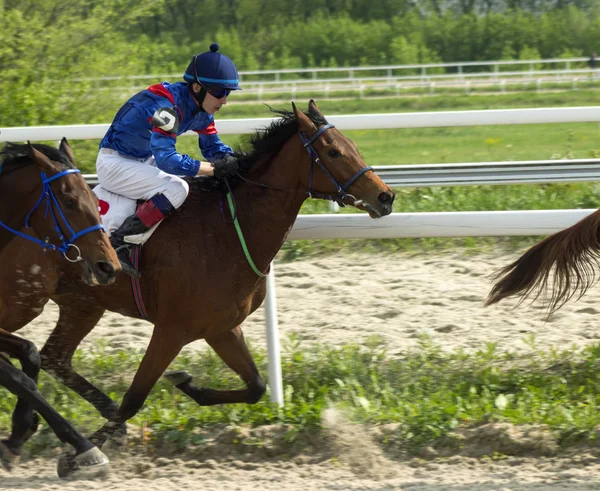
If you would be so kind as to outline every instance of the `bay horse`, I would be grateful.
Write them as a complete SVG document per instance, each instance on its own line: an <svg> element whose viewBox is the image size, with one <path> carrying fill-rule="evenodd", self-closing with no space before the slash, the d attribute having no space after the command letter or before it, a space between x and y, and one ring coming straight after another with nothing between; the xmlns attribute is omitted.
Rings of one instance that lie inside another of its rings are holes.
<svg viewBox="0 0 600 491"><path fill-rule="evenodd" d="M549 236L529 249L517 260L496 272L494 284L485 302L486 306L496 303L507 297L515 296L519 297L519 304L528 299L534 301L549 293L549 297L544 297L550 315L574 297L580 299L598 279L595 270L600 264L600 209L566 229Z"/></svg>
<svg viewBox="0 0 600 491"><path fill-rule="evenodd" d="M45 145L21 145L8 143L0 152L0 252L13 240L19 246L25 238L33 242L35 246L62 254L66 260L82 266L79 272L83 281L89 284L111 284L120 270L119 262L102 227L96 198L74 165L74 158L67 140L63 138L58 149ZM80 469L88 471L106 467L108 460L102 452L76 431L74 427L52 408L39 392L36 383L40 368L40 356L33 343L0 329L0 384L18 397L11 437L0 442L0 462L9 470L17 463L24 440L38 428L38 416L34 410L43 416L60 440L71 445L76 453L64 458L61 462L72 462L66 469L59 463L60 474L66 475ZM46 239L41 241L20 231L21 226L30 224L36 236ZM13 366L1 353L20 360L22 371ZM42 268L34 263L26 266L37 275L43 275ZM1 262L0 271L7 271L10 263Z"/></svg>
<svg viewBox="0 0 600 491"><path fill-rule="evenodd" d="M135 318L141 318L129 279L121 275L113 286L95 290L55 269L56 274L46 276L29 298L32 305L43 305L50 297L60 308L58 323L41 351L42 368L90 402L109 421L89 438L100 448L115 431L125 429L125 422L139 411L152 388L185 345L203 338L245 384L247 388L235 390L216 390L194 386L190 374L180 371L165 374L168 380L199 404L204 406L227 403L257 403L265 393L266 385L255 364L244 339L241 326L244 320L262 304L266 293L266 277L270 264L285 241L303 204L308 197L334 200L341 204L354 206L375 218L391 214L395 194L364 162L354 144L328 122L311 99L307 112L303 113L292 103L293 111L271 110L280 116L270 126L252 136L250 152L236 154L240 167L239 175L226 181L203 177L190 179L190 193L184 205L158 228L143 248L139 266L142 274L140 281L148 318L154 325L152 336L137 372L120 406L74 370L71 361L76 348L108 309ZM39 314L25 304L6 301L20 292L17 277L0 279L0 300L9 307L0 313L0 322L11 331L19 330ZM5 249L1 260L21 264L39 264L45 257L30 247Z"/></svg>

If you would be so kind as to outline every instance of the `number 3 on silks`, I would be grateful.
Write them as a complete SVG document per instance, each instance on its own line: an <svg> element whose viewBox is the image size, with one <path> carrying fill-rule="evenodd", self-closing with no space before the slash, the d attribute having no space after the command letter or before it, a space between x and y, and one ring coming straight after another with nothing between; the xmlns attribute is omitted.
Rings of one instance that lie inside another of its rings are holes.
<svg viewBox="0 0 600 491"><path fill-rule="evenodd" d="M173 134L177 134L179 123L178 111L174 108L163 107L156 110L151 120L151 124L156 127L165 132Z"/></svg>

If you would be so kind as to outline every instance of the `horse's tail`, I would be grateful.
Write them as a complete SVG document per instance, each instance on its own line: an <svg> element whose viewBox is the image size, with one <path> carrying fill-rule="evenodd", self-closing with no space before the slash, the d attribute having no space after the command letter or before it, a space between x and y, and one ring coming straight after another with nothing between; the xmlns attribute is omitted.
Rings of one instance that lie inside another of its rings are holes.
<svg viewBox="0 0 600 491"><path fill-rule="evenodd" d="M485 306L496 303L507 297L515 295L520 296L519 305L529 297L534 301L550 287L550 296L545 298L550 313L556 311L577 293L579 299L596 281L595 267L600 265L600 242L599 237L600 209L570 227L550 236L531 248L518 260L496 272L494 276L495 282L486 300Z"/></svg>

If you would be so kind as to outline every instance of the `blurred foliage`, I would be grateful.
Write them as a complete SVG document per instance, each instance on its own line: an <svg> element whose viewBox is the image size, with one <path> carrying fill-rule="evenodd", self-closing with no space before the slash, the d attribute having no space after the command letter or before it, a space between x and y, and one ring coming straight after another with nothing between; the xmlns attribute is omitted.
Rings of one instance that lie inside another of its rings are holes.
<svg viewBox="0 0 600 491"><path fill-rule="evenodd" d="M110 83L98 78L150 74L163 75L183 72L192 55L206 50L211 42L217 41L242 70L300 67L337 67L362 65L432 63L440 62L561 57L588 55L600 46L600 12L598 0L517 0L508 2L435 0L417 3L411 0L339 0L335 1L233 0L224 1L158 0L141 4L132 0L74 0L69 3L53 0L43 2L0 0L0 126L106 122L127 96L110 90ZM510 69L529 70L528 65L516 65ZM109 89L99 93L99 85Z"/></svg>

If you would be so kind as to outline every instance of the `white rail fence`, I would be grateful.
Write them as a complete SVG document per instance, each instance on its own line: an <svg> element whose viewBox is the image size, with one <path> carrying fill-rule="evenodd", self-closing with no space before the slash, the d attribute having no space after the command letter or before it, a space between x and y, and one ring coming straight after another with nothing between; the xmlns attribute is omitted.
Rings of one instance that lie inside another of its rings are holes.
<svg viewBox="0 0 600 491"><path fill-rule="evenodd" d="M506 60L463 62L457 62L430 64L396 64L372 66L305 68L298 68L263 70L239 71L239 80L244 83L261 82L286 82L298 80L303 81L309 79L315 81L319 80L320 73L335 77L335 81L341 79L354 80L361 77L357 74L373 73L384 74L388 78L394 77L394 72L409 71L409 76L417 71L422 79L432 75L431 69L435 75L441 70L456 69L457 75L467 75L469 69L476 73L502 73L501 68L508 67L527 66L527 71L532 72L544 67L548 67L546 71L554 70L556 66L563 66L562 71L570 71L572 64L581 64L589 62L587 57L574 57L572 58L559 58L535 60ZM166 80L177 79L181 78L181 73L125 76L109 76L73 79L77 82L81 81L104 82L128 80L132 81L141 80ZM296 76L296 79L285 79L288 75ZM480 71L476 72L477 67Z"/></svg>
<svg viewBox="0 0 600 491"><path fill-rule="evenodd" d="M595 210L537 210L523 211L413 213L396 213L374 221L364 214L306 215L299 216L289 236L290 240L438 237L514 236L533 235L547 235L569 227ZM600 164L597 159L583 161L548 161L466 164L447 164L440 166L409 166L402 169L380 169L384 179L395 179L394 185L460 185L481 183L496 184L511 182L557 182L563 180L598 180ZM579 107L579 108L527 109L455 112L380 114L349 116L333 116L329 118L340 130L441 126L467 126L476 125L593 122L600 122L600 107ZM267 329L269 382L272 401L283 405L283 386L280 361L280 351L276 304L274 269L268 279L268 290L265 304ZM35 141L58 140L65 136L70 139L100 139L109 125L77 125L54 127L0 128L0 141ZM221 133L239 134L254 131L269 124L270 118L242 120L224 120L219 123Z"/></svg>
<svg viewBox="0 0 600 491"><path fill-rule="evenodd" d="M341 130L361 130L436 127L445 127L491 125L510 125L556 123L600 122L600 106L591 106L587 107L504 109L498 110L454 111L399 113L380 114L338 115L328 116L328 120ZM44 141L59 140L64 137L72 140L85 139L102 139L110 124L91 124L85 125L11 127L0 128L0 141ZM266 127L276 118L249 118L247 119L225 119L217 121L218 129L220 134L240 134L251 133ZM183 134L189 136L198 136L192 131Z"/></svg>
<svg viewBox="0 0 600 491"><path fill-rule="evenodd" d="M528 89L533 82L536 91L542 90L544 86L554 87L557 83L562 87L576 89L580 85L598 81L596 70L587 67L588 58L571 58L536 60L508 60L430 64L366 66L331 68L292 68L288 69L243 71L239 72L244 98L251 94L259 101L288 94L294 99L299 92L311 91L328 98L337 93L356 93L361 97L378 94L383 90L385 94L399 96L401 91L418 89L432 94L443 88L461 89L466 93L483 86L500 91ZM117 92L125 98L152 83L163 80L177 80L181 78L181 73L125 76L109 76L72 80L76 82L85 80L91 83L94 90Z"/></svg>

